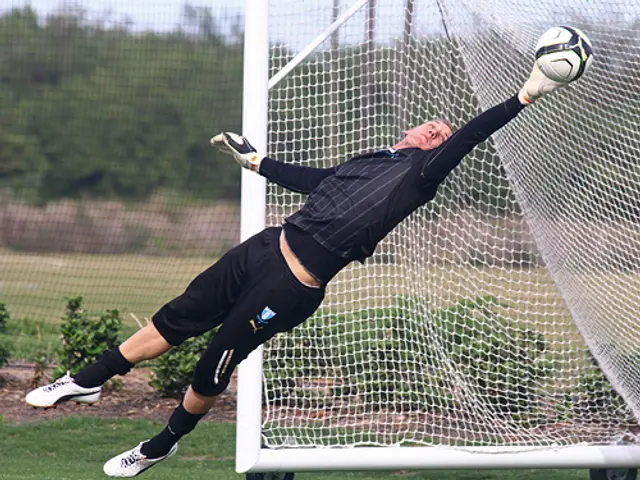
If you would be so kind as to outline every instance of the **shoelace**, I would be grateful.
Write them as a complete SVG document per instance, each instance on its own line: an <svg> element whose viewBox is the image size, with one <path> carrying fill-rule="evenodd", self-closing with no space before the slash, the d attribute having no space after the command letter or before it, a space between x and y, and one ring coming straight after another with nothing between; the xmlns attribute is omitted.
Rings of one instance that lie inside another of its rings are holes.
<svg viewBox="0 0 640 480"><path fill-rule="evenodd" d="M135 464L146 457L140 453L140 449L136 449L127 456L122 458L120 463L122 468L126 468L131 466Z"/></svg>
<svg viewBox="0 0 640 480"><path fill-rule="evenodd" d="M61 386L69 383L73 381L73 380L70 375L70 371L66 371L68 372L62 377L56 380L56 381L49 385L44 388L44 392L49 392Z"/></svg>

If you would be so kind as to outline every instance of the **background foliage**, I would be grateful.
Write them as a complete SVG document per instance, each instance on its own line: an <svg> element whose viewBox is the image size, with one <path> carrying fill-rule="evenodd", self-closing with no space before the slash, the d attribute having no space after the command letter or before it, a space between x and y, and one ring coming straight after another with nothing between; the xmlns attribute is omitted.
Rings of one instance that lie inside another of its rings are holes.
<svg viewBox="0 0 640 480"><path fill-rule="evenodd" d="M83 9L66 9L42 19L31 7L10 10L0 18L0 100L0 185L21 199L42 204L62 199L91 199L146 200L159 191L171 191L202 199L238 199L239 172L235 163L209 148L208 139L220 130L240 130L243 52L240 18L219 18L209 9L185 5L182 25L171 32L136 32L121 24L112 27L105 21L88 20ZM396 66L391 59L395 44L376 50L375 62L383 66L375 79L361 76L361 69L372 60L364 47L344 46L335 60L318 51L308 64L304 82L291 87L317 102L318 118L306 119L304 124L278 123L278 140L287 142L281 160L296 161L289 152L304 156L328 135L321 120L326 94L318 80L326 77L334 60L340 63L341 76L336 100L343 106L341 131L332 133L343 143L354 143L366 129L375 129L375 137L395 139L401 132L390 132L385 125L367 125L359 113L364 101L379 118L394 114L398 99L384 88ZM460 61L445 53L457 47L451 40L436 38L414 45L422 62L413 66L425 84L438 85L437 73L428 67L433 63L458 62L447 67L458 73L449 80L449 91L468 91L468 80ZM281 45L274 69L281 67L294 55ZM277 90L272 99L288 111L302 106L281 98ZM476 191L502 189L502 185L483 185L480 177ZM438 116L441 110L435 105L423 105L431 116ZM335 151L336 161L343 161L346 151ZM424 118L410 118L409 123L423 122ZM305 134L292 136L303 126ZM237 24L229 34L229 22ZM277 111L272 121L281 122Z"/></svg>
<svg viewBox="0 0 640 480"><path fill-rule="evenodd" d="M108 310L97 315L91 315L82 308L82 297L67 298L66 311L62 322L61 331L62 342L58 354L59 362L57 368L53 372L54 378L58 378L68 371L72 374L76 373L85 367L96 362L105 350L113 349L119 344L118 337L122 323L120 319L118 310Z"/></svg>
<svg viewBox="0 0 640 480"><path fill-rule="evenodd" d="M177 347L174 347L166 353L153 362L155 365L152 370L153 374L150 384L164 397L182 398L187 388L191 383L197 362L206 349L216 329L210 333L204 334L198 337L190 338Z"/></svg>
<svg viewBox="0 0 640 480"><path fill-rule="evenodd" d="M82 10L66 10L43 19L30 7L10 10L0 18L0 183L29 199L44 202L62 198L97 198L144 199L159 189L172 189L209 198L228 198L237 196L239 174L235 164L219 157L209 148L208 138L219 129L236 130L240 127L242 72L242 46L239 35L221 35L210 10L185 6L185 24L170 33L134 33L125 26L109 27L88 19Z"/></svg>

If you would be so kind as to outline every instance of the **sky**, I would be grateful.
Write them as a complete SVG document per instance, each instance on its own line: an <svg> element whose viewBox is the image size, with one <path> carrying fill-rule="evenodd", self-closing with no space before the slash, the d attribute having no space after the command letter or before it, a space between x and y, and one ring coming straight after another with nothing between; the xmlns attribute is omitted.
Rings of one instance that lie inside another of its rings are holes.
<svg viewBox="0 0 640 480"><path fill-rule="evenodd" d="M180 24L184 5L188 3L193 6L211 8L216 16L223 17L244 15L245 0L0 0L0 14L11 8L29 5L43 17L66 7L78 5L85 9L90 20L104 19L106 14L111 24L127 21L135 31L172 31ZM299 49L315 38L325 28L331 24L331 20L333 0L270 0L271 37ZM378 0L379 14L385 21L378 20L378 30L381 36L389 34L383 28L393 29L394 32L401 32L403 20L402 12L405 0ZM341 43L360 43L364 42L365 7L340 30ZM433 11L422 11L416 7L416 23L442 33L441 19L438 13ZM341 0L341 12L354 4L357 0Z"/></svg>
<svg viewBox="0 0 640 480"><path fill-rule="evenodd" d="M46 15L70 5L79 5L85 8L91 17L109 12L115 22L120 22L126 18L130 19L137 30L157 30L164 31L173 30L180 19L185 0L51 0L1 0L0 5L0 13L13 7L32 6L39 14ZM244 0L211 0L207 1L197 0L187 0L192 6L208 6L215 10L223 10L240 14L244 12Z"/></svg>
<svg viewBox="0 0 640 480"><path fill-rule="evenodd" d="M464 21L468 23L469 13L473 12L502 32L513 38L514 44L523 41L528 42L555 22L562 22L564 17L579 16L611 26L640 18L640 0L416 0L415 31L417 35L444 35L440 6L445 9L455 24L457 12L463 11L467 14ZM186 3L198 7L210 7L217 18L238 18L244 14L246 0L0 0L0 14L13 7L32 6L42 17L70 5L79 5L87 11L89 20L103 20L108 17L108 23L119 24L126 21L134 31L174 31L183 21L182 11ZM272 41L285 44L293 50L300 50L331 23L333 0L262 0L270 3L270 29ZM397 38L401 36L404 20L403 10L406 0L378 0L378 17L376 31L379 39ZM365 7L344 26L339 30L340 42L344 44L362 44L365 38ZM342 12L354 4L357 0L340 0ZM471 32L474 28L473 22L456 26ZM220 25L223 29L228 26L223 20Z"/></svg>

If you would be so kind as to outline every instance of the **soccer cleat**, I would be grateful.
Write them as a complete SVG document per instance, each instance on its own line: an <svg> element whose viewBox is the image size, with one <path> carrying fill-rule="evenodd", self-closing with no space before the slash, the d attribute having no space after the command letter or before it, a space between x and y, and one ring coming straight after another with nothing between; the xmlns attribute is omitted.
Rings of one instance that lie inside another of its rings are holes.
<svg viewBox="0 0 640 480"><path fill-rule="evenodd" d="M36 389L27 394L25 400L30 406L41 408L48 409L66 401L72 400L78 403L93 404L99 400L102 387L95 387L87 388L77 385L67 371L67 374L48 385Z"/></svg>
<svg viewBox="0 0 640 480"><path fill-rule="evenodd" d="M141 453L141 448L144 442L141 442L138 446L115 457L106 462L103 468L104 473L110 477L125 478L133 477L142 473L159 462L174 455L178 447L178 443L174 444L170 451L164 456L152 459L150 459Z"/></svg>

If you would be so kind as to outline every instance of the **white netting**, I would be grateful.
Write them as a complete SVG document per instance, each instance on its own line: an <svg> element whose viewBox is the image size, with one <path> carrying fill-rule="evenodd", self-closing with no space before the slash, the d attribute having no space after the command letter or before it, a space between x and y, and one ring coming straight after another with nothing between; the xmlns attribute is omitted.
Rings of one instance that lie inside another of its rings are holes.
<svg viewBox="0 0 640 480"><path fill-rule="evenodd" d="M437 198L404 222L379 245L376 255L364 265L351 265L332 282L322 310L292 333L272 341L265 354L265 442L271 446L440 444L462 446L602 444L635 439L640 403L638 385L640 362L638 309L640 297L640 236L638 225L640 179L637 83L640 78L639 5L631 0L609 0L600 7L547 0L530 3L477 0L378 0L365 7L322 45L321 49L270 92L269 154L279 160L321 167L337 164L362 151L393 146L404 129L432 118L448 118L458 127L484 109L515 94L530 70L537 37L551 25L572 24L589 34L597 57L587 78L554 97L539 102L471 154L441 187ZM353 2L276 0L269 7L273 74ZM302 205L303 197L269 185L268 221L275 224ZM619 391L601 374L598 361Z"/></svg>
<svg viewBox="0 0 640 480"><path fill-rule="evenodd" d="M12 340L29 346L13 349L12 359L21 360L46 357L50 362L58 362L59 321L65 312L65 297L82 296L88 312L118 309L130 329L139 328L129 314L149 318L165 303L182 292L190 280L240 240L240 173L236 163L208 146L208 137L222 130L240 131L242 104L242 35L243 13L238 3L212 0L183 3L166 0L63 1L0 0L0 304L5 304L21 336L11 331Z"/></svg>

